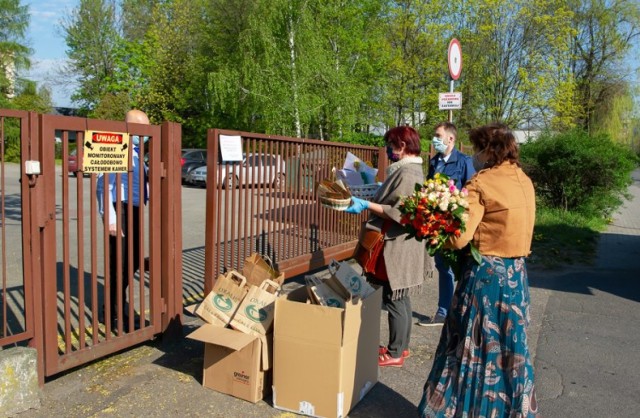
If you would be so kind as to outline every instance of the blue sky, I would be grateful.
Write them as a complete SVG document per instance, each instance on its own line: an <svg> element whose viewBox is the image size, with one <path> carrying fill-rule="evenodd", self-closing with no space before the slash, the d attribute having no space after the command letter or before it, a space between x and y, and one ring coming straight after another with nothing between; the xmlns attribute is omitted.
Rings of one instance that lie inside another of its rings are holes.
<svg viewBox="0 0 640 418"><path fill-rule="evenodd" d="M33 51L31 58L32 68L24 76L30 79L37 81L39 85L46 83L52 89L54 105L58 106L67 107L71 105L70 97L71 91L62 84L68 80L63 80L57 70L64 64L66 56L65 52L66 46L60 28L60 20L78 5L78 0L23 0L22 4L30 6L30 26L28 32L28 41Z"/></svg>

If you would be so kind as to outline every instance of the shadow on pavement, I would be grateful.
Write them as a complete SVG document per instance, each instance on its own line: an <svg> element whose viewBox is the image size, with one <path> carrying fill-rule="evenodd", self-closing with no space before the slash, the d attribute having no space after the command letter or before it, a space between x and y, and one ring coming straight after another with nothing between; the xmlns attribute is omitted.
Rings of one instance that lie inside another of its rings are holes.
<svg viewBox="0 0 640 418"><path fill-rule="evenodd" d="M640 264L640 237L631 235L611 234L602 234L598 252L599 256L593 266L577 266L573 269L570 267L557 272L531 270L529 280L530 286L549 290L582 294L593 294L597 291L605 292L632 301L640 301L640 288L637 281Z"/></svg>
<svg viewBox="0 0 640 418"><path fill-rule="evenodd" d="M389 417L400 418L410 417L415 418L417 415L417 407L403 396L383 383L378 382L365 397L348 415L351 418Z"/></svg>

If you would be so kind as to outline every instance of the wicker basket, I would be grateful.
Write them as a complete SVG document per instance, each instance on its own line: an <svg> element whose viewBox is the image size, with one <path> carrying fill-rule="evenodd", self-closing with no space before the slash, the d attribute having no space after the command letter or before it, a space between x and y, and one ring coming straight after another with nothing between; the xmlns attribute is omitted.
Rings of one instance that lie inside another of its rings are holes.
<svg viewBox="0 0 640 418"><path fill-rule="evenodd" d="M369 200L374 197L380 187L380 185L376 183L361 185L357 185L349 186L350 191L353 197L354 196L362 199Z"/></svg>
<svg viewBox="0 0 640 418"><path fill-rule="evenodd" d="M322 196L319 196L319 200L322 205L327 208L339 211L344 211L350 206L351 200L350 198L342 199L331 198Z"/></svg>

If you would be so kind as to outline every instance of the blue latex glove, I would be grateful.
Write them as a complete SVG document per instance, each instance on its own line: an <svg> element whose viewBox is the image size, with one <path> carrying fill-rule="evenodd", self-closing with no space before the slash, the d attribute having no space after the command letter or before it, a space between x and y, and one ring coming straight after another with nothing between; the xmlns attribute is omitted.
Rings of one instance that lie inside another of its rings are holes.
<svg viewBox="0 0 640 418"><path fill-rule="evenodd" d="M364 210L369 208L369 201L368 201L355 197L351 196L351 204L345 211L345 212L355 214L359 214Z"/></svg>

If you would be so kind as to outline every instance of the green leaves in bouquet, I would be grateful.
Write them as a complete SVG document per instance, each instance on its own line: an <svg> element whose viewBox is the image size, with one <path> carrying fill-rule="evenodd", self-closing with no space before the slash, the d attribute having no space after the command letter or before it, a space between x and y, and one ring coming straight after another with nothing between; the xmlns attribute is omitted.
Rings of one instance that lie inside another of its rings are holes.
<svg viewBox="0 0 640 418"><path fill-rule="evenodd" d="M461 279L464 268L467 263L468 259L466 256L470 255L476 264L481 264L481 255L479 251L473 243L469 243L468 253L466 249L460 250L455 250L440 248L433 251L434 254L431 254L431 251L428 251L432 257L437 251L441 254L445 260L445 262L452 270L454 274L454 280L457 281Z"/></svg>
<svg viewBox="0 0 640 418"><path fill-rule="evenodd" d="M481 262L481 255L477 247L471 242L469 243L470 251L471 255L476 263L479 265Z"/></svg>

